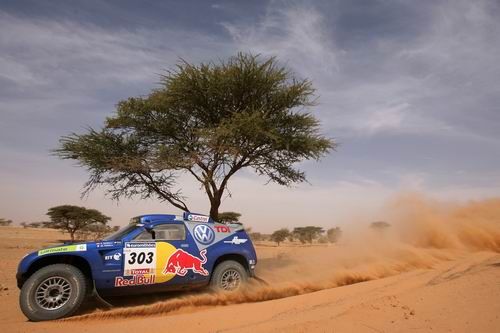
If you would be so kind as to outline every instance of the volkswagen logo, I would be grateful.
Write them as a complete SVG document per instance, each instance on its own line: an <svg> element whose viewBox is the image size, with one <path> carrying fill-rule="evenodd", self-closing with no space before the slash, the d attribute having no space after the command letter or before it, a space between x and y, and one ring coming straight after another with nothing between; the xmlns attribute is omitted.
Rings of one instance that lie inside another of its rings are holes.
<svg viewBox="0 0 500 333"><path fill-rule="evenodd" d="M205 224L200 224L196 226L195 226L193 230L194 238L200 243L206 245L211 243L214 241L215 235L214 231L207 225Z"/></svg>

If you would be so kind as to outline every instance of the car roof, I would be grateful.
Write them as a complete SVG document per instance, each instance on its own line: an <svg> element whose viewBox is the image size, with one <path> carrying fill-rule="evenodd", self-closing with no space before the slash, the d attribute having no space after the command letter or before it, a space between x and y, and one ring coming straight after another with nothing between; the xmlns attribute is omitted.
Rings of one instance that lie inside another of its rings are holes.
<svg viewBox="0 0 500 333"><path fill-rule="evenodd" d="M148 215L143 215L137 216L131 219L131 223L147 223L154 224L162 222L166 222L181 221L183 220L182 217L174 215L168 214L146 214Z"/></svg>
<svg viewBox="0 0 500 333"><path fill-rule="evenodd" d="M150 224L152 225L169 222L183 222L181 221L190 222L215 223L209 216L195 213L186 212L181 216L170 214L150 214L140 215L135 217L130 220L130 223L135 224L141 223L142 224Z"/></svg>

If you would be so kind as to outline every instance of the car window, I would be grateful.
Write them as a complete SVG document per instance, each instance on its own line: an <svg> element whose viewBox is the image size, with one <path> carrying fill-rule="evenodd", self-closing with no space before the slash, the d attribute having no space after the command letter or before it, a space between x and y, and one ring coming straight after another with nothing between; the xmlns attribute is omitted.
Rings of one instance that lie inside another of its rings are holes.
<svg viewBox="0 0 500 333"><path fill-rule="evenodd" d="M168 240L166 241L175 240L185 240L186 236L185 226L180 224L163 224L165 225L160 225L153 228L153 232L144 231L133 240L153 240L151 239L160 240Z"/></svg>
<svg viewBox="0 0 500 333"><path fill-rule="evenodd" d="M125 236L128 234L137 227L135 224L130 224L109 235L102 240L107 241L121 240L124 236Z"/></svg>

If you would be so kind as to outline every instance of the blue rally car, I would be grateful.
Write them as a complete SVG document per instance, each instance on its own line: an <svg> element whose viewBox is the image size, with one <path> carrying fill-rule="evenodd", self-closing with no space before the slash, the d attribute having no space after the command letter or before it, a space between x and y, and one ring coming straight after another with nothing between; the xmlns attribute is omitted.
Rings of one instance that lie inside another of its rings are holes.
<svg viewBox="0 0 500 333"><path fill-rule="evenodd" d="M215 222L207 216L185 212L182 217L173 215L146 215L133 218L130 224L101 241L64 245L40 250L27 255L20 262L16 278L20 292L20 305L23 312L31 321L38 321L55 319L74 314L88 295L112 296L160 292L170 290L189 289L211 285L215 289L231 291L239 288L248 278L253 276L257 258L252 242L240 224L223 224Z"/></svg>

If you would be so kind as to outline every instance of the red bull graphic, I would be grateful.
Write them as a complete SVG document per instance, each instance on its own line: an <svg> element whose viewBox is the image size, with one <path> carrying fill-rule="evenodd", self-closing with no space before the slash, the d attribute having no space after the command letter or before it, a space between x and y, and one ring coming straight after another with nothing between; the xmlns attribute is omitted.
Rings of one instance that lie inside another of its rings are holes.
<svg viewBox="0 0 500 333"><path fill-rule="evenodd" d="M169 258L165 267L163 270L163 274L175 274L181 276L185 276L189 270L208 277L209 273L202 265L206 263L207 259L206 254L207 250L205 249L200 252L201 259L197 257L192 255L181 249L177 249Z"/></svg>

